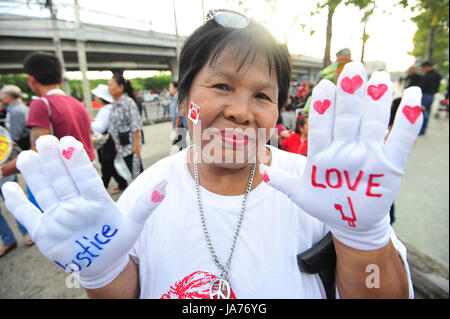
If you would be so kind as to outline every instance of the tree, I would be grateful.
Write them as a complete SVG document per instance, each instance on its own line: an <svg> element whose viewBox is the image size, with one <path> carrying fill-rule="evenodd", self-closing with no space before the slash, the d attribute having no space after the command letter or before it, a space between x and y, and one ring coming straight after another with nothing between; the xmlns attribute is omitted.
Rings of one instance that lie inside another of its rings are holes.
<svg viewBox="0 0 450 319"><path fill-rule="evenodd" d="M326 43L325 47L323 63L323 67L328 66L331 62L330 53L331 49L332 29L332 22L335 11L337 7L343 0L327 0L322 3L318 2L316 12L311 13L314 14L318 13L325 8L327 9L327 18L326 39Z"/></svg>
<svg viewBox="0 0 450 319"><path fill-rule="evenodd" d="M402 0L398 3L406 8L407 6L413 11L417 11L420 13L411 20L416 23L418 28L414 36L414 48L411 53L417 58L421 60L429 60L435 64L437 69L441 72L448 74L448 47L449 43L448 39L449 33L449 0L422 0L418 1L414 4L410 5L408 0Z"/></svg>
<svg viewBox="0 0 450 319"><path fill-rule="evenodd" d="M327 9L327 19L326 38L326 42L324 54L323 65L324 67L328 66L331 62L331 55L330 57L332 34L332 22L334 14L336 9L344 0L327 0L318 3L317 6L316 11L311 13L311 15L317 14L323 10L323 9ZM365 25L368 19L373 12L376 6L375 4L375 0L346 0L344 3L346 6L352 4L359 8L361 10L366 10L362 19L361 22L364 23L364 28L362 40L363 40L363 53L364 55L364 47L366 42L369 38L365 31Z"/></svg>
<svg viewBox="0 0 450 319"><path fill-rule="evenodd" d="M362 62L364 62L365 46L366 43L370 36L366 33L366 29L367 23L370 17L373 13L376 7L376 4L374 0L355 0L351 1L347 1L347 3L351 2L353 4L361 10L364 10L363 18L361 20L361 24L362 22L364 26L363 29L363 34L361 38L362 42L361 61Z"/></svg>

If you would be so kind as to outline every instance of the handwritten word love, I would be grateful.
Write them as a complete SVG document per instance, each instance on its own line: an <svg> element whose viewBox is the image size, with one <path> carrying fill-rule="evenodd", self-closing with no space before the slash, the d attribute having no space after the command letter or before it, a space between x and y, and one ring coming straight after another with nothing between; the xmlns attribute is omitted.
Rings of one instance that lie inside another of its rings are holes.
<svg viewBox="0 0 450 319"><path fill-rule="evenodd" d="M352 181L349 173L347 170L343 170L343 174L340 170L333 168L325 170L325 182L319 183L317 180L317 166L313 165L312 170L311 180L312 186L325 189L329 187L329 188L338 189L343 187L343 176L344 176L347 188L352 191L356 191L365 173L361 169L355 179ZM384 176L384 174L369 174L367 186L366 191L366 195L370 197L382 197L382 194L376 194L372 192L372 188L380 186L380 184L374 182L374 178L379 178Z"/></svg>
<svg viewBox="0 0 450 319"><path fill-rule="evenodd" d="M89 267L92 263L93 258L96 258L100 256L100 251L104 250L104 246L110 242L112 238L118 233L118 229L112 229L109 225L105 225L102 227L101 236L104 238L100 238L98 233L94 235L94 240L91 240L85 236L82 236L85 242L82 243L83 240L76 240L75 243L80 246L82 250L77 253L75 258L71 260L72 264L76 265L79 269L74 271L67 263L65 266L56 260L54 261L57 265L70 272L81 271L83 267ZM92 246L88 245L91 244ZM76 259L77 261L73 260Z"/></svg>

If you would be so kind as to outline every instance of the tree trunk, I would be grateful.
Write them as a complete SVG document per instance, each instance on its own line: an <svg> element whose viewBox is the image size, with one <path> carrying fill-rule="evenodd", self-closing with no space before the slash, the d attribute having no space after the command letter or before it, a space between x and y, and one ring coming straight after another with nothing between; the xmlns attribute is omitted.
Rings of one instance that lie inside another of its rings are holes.
<svg viewBox="0 0 450 319"><path fill-rule="evenodd" d="M362 47L361 58L361 62L364 62L365 46L367 40L366 27L366 23L364 23L364 26L362 40L363 40Z"/></svg>
<svg viewBox="0 0 450 319"><path fill-rule="evenodd" d="M325 67L331 64L330 54L331 48L332 28L332 20L334 13L334 7L333 9L328 6L328 16L327 20L326 39L326 44L323 62L323 67Z"/></svg>

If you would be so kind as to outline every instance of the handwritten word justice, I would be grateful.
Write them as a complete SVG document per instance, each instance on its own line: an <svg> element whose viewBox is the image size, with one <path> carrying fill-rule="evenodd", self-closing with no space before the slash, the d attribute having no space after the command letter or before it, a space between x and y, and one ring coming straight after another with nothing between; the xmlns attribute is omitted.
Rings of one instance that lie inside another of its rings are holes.
<svg viewBox="0 0 450 319"><path fill-rule="evenodd" d="M98 233L94 235L94 239L91 240L85 236L81 237L85 240L76 240L75 243L83 249L77 253L75 258L70 261L80 269L76 270L72 269L67 263L65 266L56 260L54 262L62 268L71 272L81 271L83 267L89 267L92 263L93 258L99 257L101 252L104 248L104 246L110 242L112 237L116 235L119 229L113 229L108 225L103 225L101 233L101 239ZM73 260L76 259L77 261Z"/></svg>
<svg viewBox="0 0 450 319"><path fill-rule="evenodd" d="M325 183L319 183L317 180L317 166L313 165L312 170L311 182L314 187L322 188L326 189L328 187L336 189L343 187L343 175L348 189L352 191L356 191L362 178L365 173L361 169L356 178L352 181L347 170L344 170L342 174L340 170L333 168L325 170ZM374 182L374 178L379 178L384 176L384 174L369 174L367 186L366 191L366 195L370 197L382 197L382 194L373 193L372 188L380 186L380 184Z"/></svg>

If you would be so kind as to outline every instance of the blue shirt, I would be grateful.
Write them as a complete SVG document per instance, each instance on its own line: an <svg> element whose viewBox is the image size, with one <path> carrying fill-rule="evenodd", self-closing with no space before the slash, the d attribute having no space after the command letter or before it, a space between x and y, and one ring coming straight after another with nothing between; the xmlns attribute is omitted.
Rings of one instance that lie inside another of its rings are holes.
<svg viewBox="0 0 450 319"><path fill-rule="evenodd" d="M178 93L176 93L173 97L172 106L171 104L172 120L172 127L174 130L175 126L175 122L177 117L180 117L181 120L180 121L181 127L188 128L186 116L181 116L178 111L177 98L178 100Z"/></svg>

